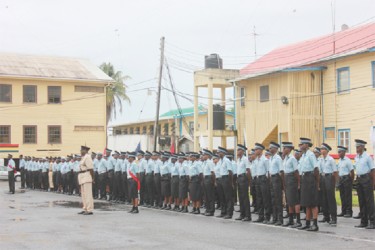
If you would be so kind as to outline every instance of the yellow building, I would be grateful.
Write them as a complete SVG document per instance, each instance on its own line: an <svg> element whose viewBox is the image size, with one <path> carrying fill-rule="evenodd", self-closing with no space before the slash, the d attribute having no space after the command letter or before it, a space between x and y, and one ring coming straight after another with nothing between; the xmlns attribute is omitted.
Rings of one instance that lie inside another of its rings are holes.
<svg viewBox="0 0 375 250"><path fill-rule="evenodd" d="M282 47L274 50L252 63L240 71L241 76L234 80L236 90L236 125L238 129L238 141L242 143L246 139L247 146L259 141L267 146L270 141L291 141L297 146L300 137L311 137L316 146L325 141L334 148L339 145L349 146L349 153L355 153L354 139L360 138L366 140L371 144L370 131L374 129L375 113L372 108L375 104L374 92L375 82L375 24L371 23L325 36Z"/></svg>
<svg viewBox="0 0 375 250"><path fill-rule="evenodd" d="M196 126L194 126L194 107L185 108L178 110L172 110L160 115L159 120L157 150L163 150L170 151L173 141L177 152L184 152L193 151L194 147L193 140L196 134L207 134L208 126L208 122L207 109L202 106L198 106L199 111L198 122ZM134 151L139 143L140 143L142 150L146 150L153 151L154 139L153 133L154 131L154 119L150 119L134 122L114 125L109 128L112 129L112 135L109 135L108 140L108 147L114 150L123 151ZM233 130L234 121L232 112L225 112L225 125L228 130ZM234 137L228 139L230 148L233 148ZM220 138L216 138L214 142L216 146L220 144ZM203 138L205 144L207 144L207 138Z"/></svg>
<svg viewBox="0 0 375 250"><path fill-rule="evenodd" d="M14 152L14 158L20 154L39 157L54 156L63 156L73 153L79 153L80 145L87 145L93 149L102 151L106 145L106 101L105 86L114 81L97 67L86 60L57 57L10 54L0 54L0 158L6 157L8 152ZM13 146L7 149L6 146Z"/></svg>

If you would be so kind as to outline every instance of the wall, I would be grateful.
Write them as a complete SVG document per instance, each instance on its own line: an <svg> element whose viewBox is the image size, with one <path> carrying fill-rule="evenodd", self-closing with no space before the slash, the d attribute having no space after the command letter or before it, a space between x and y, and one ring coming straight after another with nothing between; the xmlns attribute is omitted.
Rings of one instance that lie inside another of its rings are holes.
<svg viewBox="0 0 375 250"><path fill-rule="evenodd" d="M106 144L106 122L105 99L105 93L74 92L74 85L100 86L104 86L104 84L81 82L70 82L22 79L10 79L0 78L0 84L12 84L12 103L0 103L1 112L0 125L11 125L11 143L20 145L20 154L43 157L48 156L63 156L73 153L79 153L80 146L85 144L90 147L95 151L103 151ZM47 104L47 86L62 86L62 104ZM54 145L48 144L48 125L61 125L62 129L62 143ZM37 144L23 144L23 125L37 125ZM23 103L23 85L37 85L37 104ZM75 126L101 126L103 129L99 131L75 131ZM52 152L47 150L58 150ZM4 153L1 157L5 157Z"/></svg>

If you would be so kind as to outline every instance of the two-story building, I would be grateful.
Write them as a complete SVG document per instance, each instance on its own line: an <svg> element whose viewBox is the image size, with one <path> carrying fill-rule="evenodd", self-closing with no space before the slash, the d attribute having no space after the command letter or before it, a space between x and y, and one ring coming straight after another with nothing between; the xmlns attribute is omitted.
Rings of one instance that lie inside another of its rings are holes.
<svg viewBox="0 0 375 250"><path fill-rule="evenodd" d="M79 153L80 145L86 145L95 150L103 151L106 145L106 95L105 86L114 81L96 66L85 60L72 58L11 54L1 53L0 58L0 158L7 157L7 153L13 153L16 158L20 154L39 157L54 156L63 156L74 153Z"/></svg>
<svg viewBox="0 0 375 250"><path fill-rule="evenodd" d="M338 144L349 147L349 153L355 153L354 139L360 138L371 142L370 131L374 130L375 113L373 109L375 102L375 22L350 28L331 34L289 45L276 49L243 68L240 72L240 77L234 80L237 98L236 109L236 122L239 142L243 142L245 134L247 146L256 142L264 143L267 147L270 141L292 141L297 146L300 137L311 137L315 145L326 142L335 148Z"/></svg>

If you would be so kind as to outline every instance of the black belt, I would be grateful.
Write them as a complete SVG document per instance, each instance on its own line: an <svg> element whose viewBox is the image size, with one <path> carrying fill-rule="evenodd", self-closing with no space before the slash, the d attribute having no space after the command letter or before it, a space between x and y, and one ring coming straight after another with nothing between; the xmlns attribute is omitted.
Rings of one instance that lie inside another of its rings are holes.
<svg viewBox="0 0 375 250"><path fill-rule="evenodd" d="M173 175L172 178L179 178L179 176L177 175Z"/></svg>
<svg viewBox="0 0 375 250"><path fill-rule="evenodd" d="M361 175L357 175L358 178L361 178L368 177L369 174L368 173Z"/></svg>
<svg viewBox="0 0 375 250"><path fill-rule="evenodd" d="M293 177L295 173L293 172L289 173L286 173L287 176L292 176L293 174Z"/></svg>
<svg viewBox="0 0 375 250"><path fill-rule="evenodd" d="M154 173L155 176L160 176L160 173Z"/></svg>
<svg viewBox="0 0 375 250"><path fill-rule="evenodd" d="M302 175L309 175L313 173L313 171L309 171L307 172L303 172Z"/></svg>
<svg viewBox="0 0 375 250"><path fill-rule="evenodd" d="M87 170L83 171L79 171L79 173L84 173L89 171L90 170Z"/></svg>
<svg viewBox="0 0 375 250"><path fill-rule="evenodd" d="M257 178L257 176L253 177L252 179L256 180Z"/></svg>
<svg viewBox="0 0 375 250"><path fill-rule="evenodd" d="M221 180L221 176L220 178L216 178L217 181Z"/></svg>
<svg viewBox="0 0 375 250"><path fill-rule="evenodd" d="M165 175L161 175L161 177L168 177L168 174L163 174Z"/></svg>
<svg viewBox="0 0 375 250"><path fill-rule="evenodd" d="M112 169L110 170L107 171L109 172L114 172L114 170Z"/></svg>
<svg viewBox="0 0 375 250"><path fill-rule="evenodd" d="M180 179L186 179L187 176L186 175L184 176L179 176Z"/></svg>
<svg viewBox="0 0 375 250"><path fill-rule="evenodd" d="M228 178L228 175L222 175L221 178L224 179Z"/></svg>
<svg viewBox="0 0 375 250"><path fill-rule="evenodd" d="M331 173L328 173L323 175L327 176L331 176L333 174Z"/></svg>
<svg viewBox="0 0 375 250"><path fill-rule="evenodd" d="M198 178L198 175L193 175L195 176L190 176L191 179L196 178Z"/></svg>
<svg viewBox="0 0 375 250"><path fill-rule="evenodd" d="M274 174L270 176L272 177L279 176L278 172L277 174Z"/></svg>
<svg viewBox="0 0 375 250"><path fill-rule="evenodd" d="M150 173L145 174L148 176L152 176L154 174Z"/></svg>
<svg viewBox="0 0 375 250"><path fill-rule="evenodd" d="M213 177L211 175L207 175L203 177L206 179L209 179Z"/></svg>
<svg viewBox="0 0 375 250"><path fill-rule="evenodd" d="M239 177L245 177L246 175L244 172L243 174L237 175Z"/></svg>
<svg viewBox="0 0 375 250"><path fill-rule="evenodd" d="M339 176L341 178L349 178L350 176L350 174L347 175Z"/></svg>
<svg viewBox="0 0 375 250"><path fill-rule="evenodd" d="M259 178L266 178L266 175L258 175L260 176L256 176Z"/></svg>

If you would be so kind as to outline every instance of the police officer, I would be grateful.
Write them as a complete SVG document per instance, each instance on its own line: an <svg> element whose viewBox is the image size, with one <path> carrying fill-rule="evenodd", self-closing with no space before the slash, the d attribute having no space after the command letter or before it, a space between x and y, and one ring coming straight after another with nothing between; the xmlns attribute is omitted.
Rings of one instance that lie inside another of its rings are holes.
<svg viewBox="0 0 375 250"><path fill-rule="evenodd" d="M237 181L237 163L234 159L234 155L230 154L227 154L226 157L228 158L232 165L232 172L233 178L232 176L233 188L233 204L236 205L237 205L237 200L238 202L237 196L238 192ZM240 211L235 211L238 212Z"/></svg>
<svg viewBox="0 0 375 250"><path fill-rule="evenodd" d="M271 182L272 198L271 202L272 206L273 216L273 220L268 223L273 224L279 226L283 225L283 208L282 201L283 203L282 194L283 185L281 176L283 172L282 163L282 159L278 153L280 146L277 142L271 142L269 148L271 155L269 162L269 177Z"/></svg>
<svg viewBox="0 0 375 250"><path fill-rule="evenodd" d="M167 210L171 210L171 203L170 205L171 197L171 164L169 160L170 154L169 154L165 152L162 155L162 165L160 166L160 170L161 190L161 196L164 201L164 206L161 208Z"/></svg>
<svg viewBox="0 0 375 250"><path fill-rule="evenodd" d="M135 152L132 152L128 154L128 158L129 164L127 170L128 185L129 193L129 199L131 199L132 205L133 205L132 210L129 211L129 213L135 213L133 214L139 213L138 206L138 194L140 182L139 179L139 168L135 162L136 154Z"/></svg>
<svg viewBox="0 0 375 250"><path fill-rule="evenodd" d="M152 152L146 151L144 156L145 158L146 165L145 166L145 176L146 192L147 190L146 197L146 203L147 207L151 208L154 204L154 169L155 163L151 158L152 154L150 153Z"/></svg>
<svg viewBox="0 0 375 250"><path fill-rule="evenodd" d="M26 162L24 158L23 159L23 155L20 155L19 160L19 167L21 174L21 189L25 189L25 174L26 176L25 168Z"/></svg>
<svg viewBox="0 0 375 250"><path fill-rule="evenodd" d="M83 211L78 214L88 215L92 215L93 213L94 205L92 191L92 185L94 173L93 172L93 164L91 156L88 153L90 149L89 147L85 146L81 146L81 154L82 158L80 162L80 170L78 178L81 191L81 194L83 206Z"/></svg>
<svg viewBox="0 0 375 250"><path fill-rule="evenodd" d="M174 164L178 167L179 175L179 199L181 206L181 210L180 208L179 212L186 213L188 212L188 187L189 183L188 176L189 171L186 159L186 155L184 153L180 153L178 156L178 161Z"/></svg>
<svg viewBox="0 0 375 250"><path fill-rule="evenodd" d="M123 202L129 203L130 205L130 201L128 197L128 191L127 174L127 168L129 164L128 157L128 152L121 152L121 156L122 155L124 159L121 167L122 177L122 190L123 196L122 198Z"/></svg>
<svg viewBox="0 0 375 250"><path fill-rule="evenodd" d="M98 166L99 182L98 184L100 192L100 198L101 200L105 199L105 200L107 199L106 194L107 173L107 162L103 157L102 153L98 153L97 156L98 162Z"/></svg>
<svg viewBox="0 0 375 250"><path fill-rule="evenodd" d="M49 166L49 162L44 157L43 161L42 170L42 177L43 189L44 191L48 191L49 185L48 178Z"/></svg>
<svg viewBox="0 0 375 250"><path fill-rule="evenodd" d="M98 197L98 182L99 184L98 175L98 161L96 155L98 155L94 152L92 152L91 155L91 157L93 161L94 180L94 181L92 185L93 187L93 195L94 199L97 199Z"/></svg>
<svg viewBox="0 0 375 250"><path fill-rule="evenodd" d="M256 180L257 182L256 167L255 161L256 159L255 150L253 149L252 148L249 152L248 160L249 160L250 165L248 168L247 172L250 177L249 179L250 183L250 194L252 197L252 202L251 206L254 207L253 213L258 213L257 199L256 196Z"/></svg>
<svg viewBox="0 0 375 250"><path fill-rule="evenodd" d="M119 152L118 151L118 156L114 170L114 199L113 197L114 202L120 202L121 198L122 182L122 174L121 169L123 164L123 160L124 156Z"/></svg>
<svg viewBox="0 0 375 250"><path fill-rule="evenodd" d="M333 149L327 144L323 142L320 148L322 155L321 165L321 169L323 177L323 186L321 187L323 195L323 209L324 207L323 215L332 227L337 225L337 206L336 202L335 193L336 181L338 180L337 167L334 159L327 153Z"/></svg>
<svg viewBox="0 0 375 250"><path fill-rule="evenodd" d="M161 160L159 159L160 153L156 151L153 152L154 169L154 178L155 196L155 208L162 208L162 203L161 184L161 179L160 168L162 165L163 164Z"/></svg>
<svg viewBox="0 0 375 250"><path fill-rule="evenodd" d="M172 154L170 158L171 160L171 204L173 199L174 205L173 211L176 211L180 210L179 205L179 171L178 164L176 165L177 160L177 156L178 155Z"/></svg>
<svg viewBox="0 0 375 250"><path fill-rule="evenodd" d="M300 138L300 149L302 154L301 158L299 162L300 166L300 171L302 176L301 183L301 206L306 207L306 225L298 229L304 230L311 231L318 231L319 229L317 224L318 210L318 206L319 174L319 169L315 155L309 149L313 145L310 138ZM313 219L313 225L311 225L311 219Z"/></svg>
<svg viewBox="0 0 375 250"><path fill-rule="evenodd" d="M235 220L250 221L251 221L250 205L249 198L249 186L250 172L249 168L250 164L247 157L244 155L247 149L244 145L238 144L237 145L237 174L238 192L240 207L240 216Z"/></svg>
<svg viewBox="0 0 375 250"><path fill-rule="evenodd" d="M373 161L366 151L365 146L368 142L358 139L355 140L357 154L355 158L356 176L357 174L358 186L357 191L359 200L361 219L361 224L355 227L362 228L371 229L375 229L375 222L374 199L374 192L373 192L375 185L375 167Z"/></svg>
<svg viewBox="0 0 375 250"><path fill-rule="evenodd" d="M141 150L140 149L137 153L138 163L139 172L141 189L140 192L140 205L143 206L146 192L146 186L145 173L145 169L147 165L147 161L144 159L144 155L145 153Z"/></svg>
<svg viewBox="0 0 375 250"><path fill-rule="evenodd" d="M193 210L190 212L193 214L200 214L200 209L202 186L201 186L203 174L201 163L199 160L200 156L198 153L195 153L191 154L191 165L189 168L189 186L190 200L192 201L193 205Z"/></svg>
<svg viewBox="0 0 375 250"><path fill-rule="evenodd" d="M259 143L255 143L255 147L254 148L256 157L255 162L255 166L257 177L257 187L256 185L259 214L258 219L254 222L261 222L265 224L269 224L271 213L271 204L270 189L268 176L269 166L269 161L263 153L264 148L265 149L264 145Z"/></svg>
<svg viewBox="0 0 375 250"><path fill-rule="evenodd" d="M8 162L7 166L8 174L9 192L10 194L14 194L15 192L15 180L14 173L16 169L16 165L11 154L8 154Z"/></svg>
<svg viewBox="0 0 375 250"><path fill-rule="evenodd" d="M293 228L297 228L302 226L300 218L300 197L299 193L300 187L300 177L298 171L298 162L291 152L295 148L291 142L282 142L283 149L283 153L284 157L283 164L283 169L284 173L283 182L284 187L286 196L286 200L288 204L288 212L289 222L283 225L287 227L289 226ZM296 223L294 223L294 215L296 218Z"/></svg>
<svg viewBox="0 0 375 250"><path fill-rule="evenodd" d="M219 162L217 164L219 165L220 169L221 182L223 190L224 196L224 200L222 205L221 213L218 217L222 217L225 219L231 219L233 215L233 178L232 165L228 158L226 156L227 152L228 153L226 149L222 147L218 147Z"/></svg>
<svg viewBox="0 0 375 250"><path fill-rule="evenodd" d="M342 217L348 218L352 217L353 212L352 209L352 191L354 176L354 170L353 165L350 159L346 156L347 148L343 146L338 146L338 153L340 158L338 163L339 179L339 185L340 196L342 204L341 209L341 213L336 216L340 217L344 216Z"/></svg>
<svg viewBox="0 0 375 250"><path fill-rule="evenodd" d="M209 216L213 216L215 211L215 179L214 164L210 158L212 157L213 153L207 149L203 149L203 158L202 167L204 179L205 203L206 201L206 210L204 215Z"/></svg>
<svg viewBox="0 0 375 250"><path fill-rule="evenodd" d="M116 163L118 155L118 153L116 150L111 157L110 155L107 159L107 176L109 191L109 201L111 201L113 197L114 185L114 170ZM112 152L109 150L108 150L108 151ZM108 156L108 153L107 154Z"/></svg>

